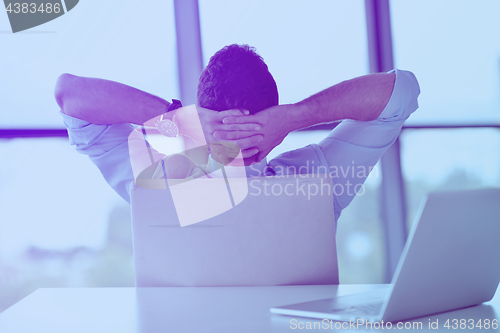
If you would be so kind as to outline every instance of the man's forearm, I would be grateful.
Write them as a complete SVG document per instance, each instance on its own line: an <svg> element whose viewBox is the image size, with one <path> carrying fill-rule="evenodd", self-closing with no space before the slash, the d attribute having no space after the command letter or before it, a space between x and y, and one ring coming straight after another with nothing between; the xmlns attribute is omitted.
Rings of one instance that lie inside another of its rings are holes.
<svg viewBox="0 0 500 333"><path fill-rule="evenodd" d="M366 75L342 82L324 90L300 102L294 104L288 117L290 124L291 130L298 129L322 123L332 122L347 119L366 121L376 119L384 109L388 102L393 91L395 80L395 73L381 73L377 74Z"/></svg>
<svg viewBox="0 0 500 333"><path fill-rule="evenodd" d="M345 81L324 90L302 101L295 104L279 105L273 106L255 114L242 117L228 117L223 119L223 123L229 126L239 125L252 123L261 125L261 129L255 132L265 138L255 147L259 149L259 154L255 157L255 161L259 161L266 156L275 147L280 144L287 135L292 131L323 123L333 122L345 119L364 121L374 120L382 113L389 101L393 92L396 76L395 72L367 75ZM215 133L220 140L232 140L232 133L219 131Z"/></svg>
<svg viewBox="0 0 500 333"><path fill-rule="evenodd" d="M165 112L170 103L158 97L135 88L116 82L102 79L81 77L68 74L62 74L58 79L55 90L55 98L63 113L81 119L97 124L131 123L140 124Z"/></svg>

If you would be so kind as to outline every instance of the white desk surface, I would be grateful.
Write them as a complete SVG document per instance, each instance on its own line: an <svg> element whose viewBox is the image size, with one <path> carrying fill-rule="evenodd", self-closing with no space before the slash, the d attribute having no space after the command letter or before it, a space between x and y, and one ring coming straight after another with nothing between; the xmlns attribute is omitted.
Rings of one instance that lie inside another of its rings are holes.
<svg viewBox="0 0 500 333"><path fill-rule="evenodd" d="M382 285L341 285L339 286L291 286L269 287L223 287L171 288L77 288L39 289L0 314L0 333L69 333L90 332L94 333L163 332L184 332L197 333L202 332L233 333L250 332L254 333L273 332L312 331L297 325L317 324L317 328L322 321L276 315L269 312L270 307L325 298L378 288ZM472 319L476 322L480 319L500 319L500 296L498 292L493 300L481 305L429 317L417 318L414 322L422 322L423 329L414 329L421 332L434 331L498 332L500 329L447 329L442 327L447 319ZM433 323L438 319L439 330L428 330L429 318ZM322 327L318 331L334 331L334 329ZM360 327L357 331L365 330Z"/></svg>

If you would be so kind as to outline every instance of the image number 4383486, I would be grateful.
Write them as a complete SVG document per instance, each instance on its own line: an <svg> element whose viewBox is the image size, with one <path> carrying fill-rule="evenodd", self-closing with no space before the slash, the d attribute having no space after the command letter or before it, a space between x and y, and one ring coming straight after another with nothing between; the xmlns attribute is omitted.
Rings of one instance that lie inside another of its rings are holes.
<svg viewBox="0 0 500 333"><path fill-rule="evenodd" d="M79 0L4 0L5 7L10 23L12 30L14 33L28 29L45 23L61 16L75 7Z"/></svg>

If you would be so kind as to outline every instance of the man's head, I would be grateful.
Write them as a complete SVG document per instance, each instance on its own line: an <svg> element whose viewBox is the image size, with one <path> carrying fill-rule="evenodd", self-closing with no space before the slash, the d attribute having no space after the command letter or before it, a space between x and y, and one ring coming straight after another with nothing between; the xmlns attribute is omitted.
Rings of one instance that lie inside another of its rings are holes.
<svg viewBox="0 0 500 333"><path fill-rule="evenodd" d="M257 54L254 48L247 45L240 45L232 44L223 48L214 54L200 76L197 95L199 106L216 111L221 111L231 109L246 109L252 114L267 108L278 104L278 92L276 83L262 57Z"/></svg>

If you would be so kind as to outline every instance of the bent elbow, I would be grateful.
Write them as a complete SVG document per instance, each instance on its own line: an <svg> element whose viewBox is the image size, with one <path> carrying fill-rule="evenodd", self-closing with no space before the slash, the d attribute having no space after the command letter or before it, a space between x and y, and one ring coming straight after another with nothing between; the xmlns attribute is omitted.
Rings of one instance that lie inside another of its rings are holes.
<svg viewBox="0 0 500 333"><path fill-rule="evenodd" d="M64 107L64 103L67 98L68 94L69 86L69 80L71 80L74 76L70 74L66 73L62 73L58 78L56 82L54 93L54 96L56 101L60 108L63 113L67 114L67 113Z"/></svg>
<svg viewBox="0 0 500 333"><path fill-rule="evenodd" d="M415 74L410 71L405 71L407 81L406 85L407 101L409 107L412 111L410 112L413 112L418 109L419 105L418 104L418 98L420 94L420 86L416 77Z"/></svg>

